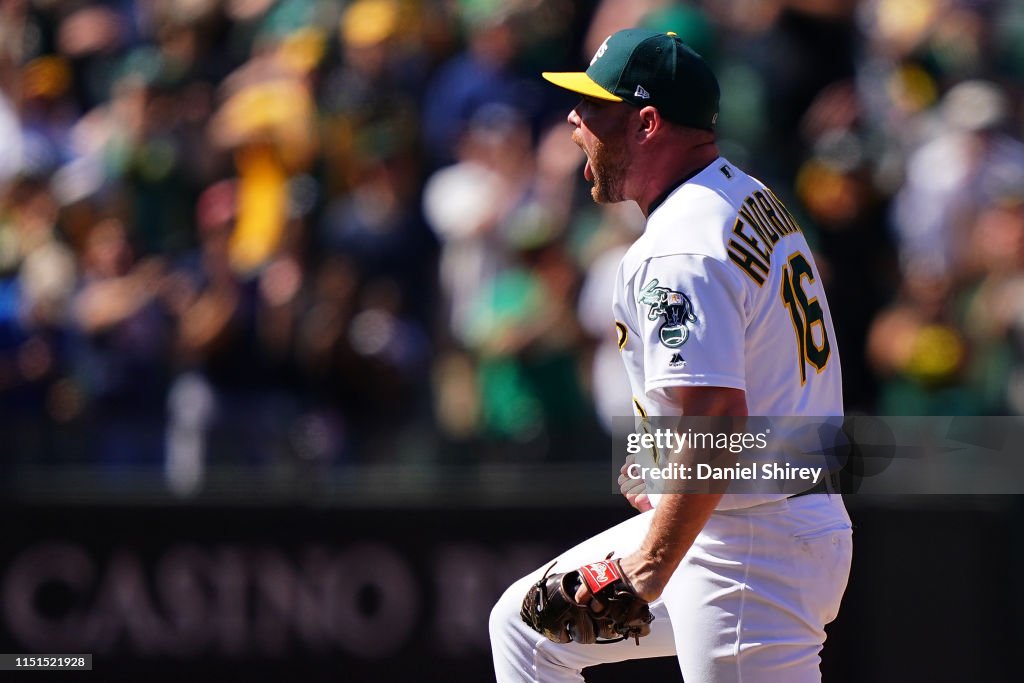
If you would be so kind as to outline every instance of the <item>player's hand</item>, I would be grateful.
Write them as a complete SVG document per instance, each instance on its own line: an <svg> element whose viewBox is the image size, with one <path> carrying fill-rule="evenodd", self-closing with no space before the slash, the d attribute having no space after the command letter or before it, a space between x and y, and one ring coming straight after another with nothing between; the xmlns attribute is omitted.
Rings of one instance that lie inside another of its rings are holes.
<svg viewBox="0 0 1024 683"><path fill-rule="evenodd" d="M638 551L620 560L620 566L624 575L639 597L648 602L655 600L660 596L672 573L664 572L658 564L645 557L642 552ZM604 608L600 602L595 601L587 584L584 580L577 590L574 597L577 604L584 606L591 603L591 609L596 613L600 613Z"/></svg>
<svg viewBox="0 0 1024 683"><path fill-rule="evenodd" d="M618 478L618 483L620 487L620 491L625 497L629 504L639 511L644 512L653 509L653 506L649 499L646 489L646 484L642 478L636 479L632 478L627 475L627 470L629 466L635 463L634 455L628 455L624 464L620 470L620 474Z"/></svg>
<svg viewBox="0 0 1024 683"><path fill-rule="evenodd" d="M580 585L576 592L575 597L576 603L584 607L593 601L592 610L599 613L603 608L600 602L593 600L593 596L588 586L584 580Z"/></svg>

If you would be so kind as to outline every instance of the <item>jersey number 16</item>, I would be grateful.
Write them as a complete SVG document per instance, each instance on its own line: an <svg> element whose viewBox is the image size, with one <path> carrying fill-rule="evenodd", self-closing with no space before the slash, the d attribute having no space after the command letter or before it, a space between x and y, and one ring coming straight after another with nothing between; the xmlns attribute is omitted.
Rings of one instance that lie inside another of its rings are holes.
<svg viewBox="0 0 1024 683"><path fill-rule="evenodd" d="M789 312L796 336L801 385L805 385L807 378L806 364L812 365L818 374L825 369L831 352L830 344L824 322L824 312L816 296L809 299L804 288L804 280L813 285L816 281L811 267L805 256L798 251L789 256L787 265L783 267L780 295ZM815 339L814 328L817 324L820 335L820 345Z"/></svg>

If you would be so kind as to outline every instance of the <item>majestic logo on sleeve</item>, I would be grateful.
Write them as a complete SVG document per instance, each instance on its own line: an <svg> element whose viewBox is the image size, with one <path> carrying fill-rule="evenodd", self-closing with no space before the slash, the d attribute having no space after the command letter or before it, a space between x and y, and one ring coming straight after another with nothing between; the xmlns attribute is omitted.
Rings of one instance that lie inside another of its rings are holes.
<svg viewBox="0 0 1024 683"><path fill-rule="evenodd" d="M654 321L664 317L664 321L659 330L659 336L662 343L671 348L679 347L687 341L689 334L687 323L696 323L697 319L694 313L691 301L685 294L671 290L665 287L658 287L658 279L653 279L641 289L638 303L649 307L647 315L649 321Z"/></svg>

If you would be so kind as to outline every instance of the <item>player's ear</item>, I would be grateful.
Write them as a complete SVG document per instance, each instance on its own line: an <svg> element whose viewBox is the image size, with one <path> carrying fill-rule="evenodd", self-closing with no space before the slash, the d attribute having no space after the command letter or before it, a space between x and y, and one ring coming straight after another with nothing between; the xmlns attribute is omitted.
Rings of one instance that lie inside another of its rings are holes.
<svg viewBox="0 0 1024 683"><path fill-rule="evenodd" d="M635 133L638 142L644 142L652 139L655 133L659 131L665 124L659 111L654 106L645 106L639 110Z"/></svg>

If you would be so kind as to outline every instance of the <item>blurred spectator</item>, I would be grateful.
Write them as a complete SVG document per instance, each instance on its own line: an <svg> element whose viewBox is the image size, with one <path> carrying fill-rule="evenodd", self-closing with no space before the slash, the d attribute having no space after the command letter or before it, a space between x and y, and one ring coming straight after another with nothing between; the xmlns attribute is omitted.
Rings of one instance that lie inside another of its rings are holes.
<svg viewBox="0 0 1024 683"><path fill-rule="evenodd" d="M974 224L969 249L970 272L978 277L977 282L965 290L966 306L962 323L975 349L971 377L984 401L986 409L994 414L1024 414L1024 293L1024 174L1023 169L1013 185L1004 187L991 205L980 211Z"/></svg>
<svg viewBox="0 0 1024 683"><path fill-rule="evenodd" d="M591 363L590 390L598 416L607 432L612 433L613 418L631 415L633 410L630 385L620 356L613 312L610 304L620 263L629 245L642 227L642 215L631 205L615 205L606 214L597 234L590 239L595 248L581 288L577 310L577 315L583 330L596 342Z"/></svg>
<svg viewBox="0 0 1024 683"><path fill-rule="evenodd" d="M471 306L481 288L494 279L507 264L516 236L510 233L515 226L515 212L528 202L528 195L533 179L533 163L526 123L517 111L504 105L492 105L479 111L462 138L457 151L459 162L434 173L428 180L424 192L424 206L427 219L443 244L440 267L441 283L451 311L450 329L456 340L464 344L468 343L469 331L474 322Z"/></svg>
<svg viewBox="0 0 1024 683"><path fill-rule="evenodd" d="M266 267L262 277L245 277L237 272L232 256L232 239L238 214L237 182L223 181L207 189L199 200L200 245L197 251L186 256L176 267L168 283L167 301L174 312L177 326L175 339L179 369L188 371L187 380L210 394L209 415L196 421L211 425L214 448L222 460L239 459L257 465L280 457L285 448L282 432L296 411L295 400L282 391L286 353L292 328L287 310L275 329L263 328L264 317L282 312L297 294L301 281L299 270L285 258Z"/></svg>
<svg viewBox="0 0 1024 683"><path fill-rule="evenodd" d="M80 381L87 400L86 408L95 427L94 456L103 463L124 465L160 462L162 450L160 421L167 384L168 360L168 319L157 301L164 264L157 258L137 259L123 224L118 219L104 219L89 230L82 248L80 281L71 311L72 329L78 338L74 346L75 377Z"/></svg>
<svg viewBox="0 0 1024 683"><path fill-rule="evenodd" d="M931 123L928 135L908 159L905 183L895 197L893 221L900 239L901 264L905 272L925 271L942 276L948 276L965 266L960 260L969 239L970 218L982 204L989 202L1006 177L1019 176L1024 166L1024 144L1003 132L1009 113L1006 98L994 84L967 80L956 85L942 99L939 118Z"/></svg>
<svg viewBox="0 0 1024 683"><path fill-rule="evenodd" d="M75 416L79 407L71 396L75 391L65 379L70 371L67 350L69 331L67 312L76 285L76 265L73 253L59 238L56 225L58 209L52 195L39 179L21 178L6 188L0 213L0 398L5 420L12 426L24 423L24 429L7 429L16 445L24 439L25 448L41 449L46 418L64 420ZM71 400L69 404L61 401L63 388Z"/></svg>
<svg viewBox="0 0 1024 683"><path fill-rule="evenodd" d="M435 173L428 181L424 196L426 215L444 244L441 262L442 285L450 308L450 329L455 342L472 353L478 370L478 385L473 393L480 401L479 417L485 435L527 442L553 428L567 429L577 421L579 400L572 348L577 339L572 308L578 276L560 244L551 195L541 190L528 124L520 113L505 105L493 104L482 107L469 123L458 149L460 162ZM459 380L460 376L441 379L442 383Z"/></svg>
<svg viewBox="0 0 1024 683"><path fill-rule="evenodd" d="M458 4L462 11L459 16L466 34L467 48L442 65L432 79L424 95L422 125L426 149L435 165L447 164L454 158L456 146L473 116L486 105L502 105L516 109L530 120L538 113L533 109L541 100L533 73L529 78L516 73L516 57L522 41L514 21L519 3L496 0L464 0Z"/></svg>

